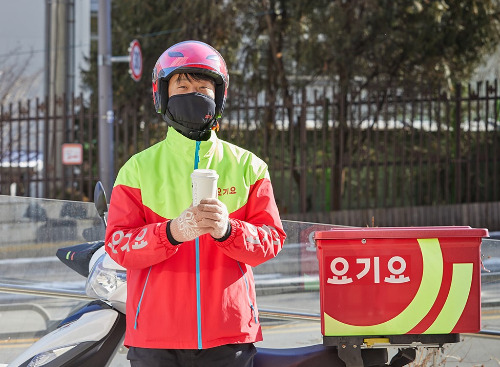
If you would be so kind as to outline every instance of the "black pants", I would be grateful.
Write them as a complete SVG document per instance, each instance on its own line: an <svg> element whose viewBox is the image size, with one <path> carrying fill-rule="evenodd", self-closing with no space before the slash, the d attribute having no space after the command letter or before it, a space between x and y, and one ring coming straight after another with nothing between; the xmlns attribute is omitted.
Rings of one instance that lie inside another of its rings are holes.
<svg viewBox="0 0 500 367"><path fill-rule="evenodd" d="M253 344L249 343L247 344L233 344L225 345L208 349L195 350L191 349L154 349L130 347L126 358L131 362L131 367L253 367L253 360L256 350Z"/></svg>

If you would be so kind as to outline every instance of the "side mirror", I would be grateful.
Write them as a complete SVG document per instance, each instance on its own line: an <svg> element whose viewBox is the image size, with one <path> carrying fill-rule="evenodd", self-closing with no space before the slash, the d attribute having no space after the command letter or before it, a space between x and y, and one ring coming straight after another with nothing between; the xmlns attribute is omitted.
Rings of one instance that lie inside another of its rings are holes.
<svg viewBox="0 0 500 367"><path fill-rule="evenodd" d="M106 227L105 214L108 210L108 206L105 191L103 186L101 182L99 181L98 181L95 187L94 192L94 204L96 208L99 215L103 221Z"/></svg>

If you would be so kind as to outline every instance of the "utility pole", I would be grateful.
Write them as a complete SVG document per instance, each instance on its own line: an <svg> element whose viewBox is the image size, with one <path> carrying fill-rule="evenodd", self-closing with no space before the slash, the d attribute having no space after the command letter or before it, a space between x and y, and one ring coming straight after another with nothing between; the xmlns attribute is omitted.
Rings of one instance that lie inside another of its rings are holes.
<svg viewBox="0 0 500 367"><path fill-rule="evenodd" d="M99 179L103 184L108 200L111 196L111 193L114 181L114 158L113 153L114 149L113 134L114 113L113 108L112 83L111 73L112 69L111 52L111 9L110 0L99 0L98 23L98 87L99 97L98 104L99 122L98 134L99 140L98 144L99 152Z"/></svg>
<svg viewBox="0 0 500 367"><path fill-rule="evenodd" d="M64 184L59 181L64 178L64 168L62 162L61 147L65 139L64 132L67 121L63 121L64 111L67 106L66 101L62 99L67 93L67 81L69 50L69 35L73 33L68 20L68 12L71 6L67 1L47 0L46 5L46 56L45 60L46 76L45 92L48 99L47 112L48 116L54 116L52 123L48 125L48 130L44 132L48 138L47 144L44 148L44 173L46 181L43 185L43 189L37 194L44 197L48 197L65 190ZM56 182L53 186L48 183L51 178L56 178Z"/></svg>

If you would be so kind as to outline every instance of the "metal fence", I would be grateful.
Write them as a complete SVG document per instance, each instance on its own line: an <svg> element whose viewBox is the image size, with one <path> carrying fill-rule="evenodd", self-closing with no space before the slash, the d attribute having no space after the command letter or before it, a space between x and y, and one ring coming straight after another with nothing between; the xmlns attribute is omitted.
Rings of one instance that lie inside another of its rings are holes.
<svg viewBox="0 0 500 367"><path fill-rule="evenodd" d="M327 212L354 209L404 207L499 201L500 163L498 144L500 140L499 121L500 100L497 81L455 87L451 93L412 93L398 89L381 92L352 88L347 96L342 97L335 86L317 86L297 90L290 99L271 104L266 94L252 95L230 92L219 136L256 153L268 163L277 201L282 213ZM2 106L0 112L1 135L0 148L0 193L79 200L90 198L97 175L97 105L79 96L20 102L16 105ZM114 138L116 172L128 157L162 139L167 131L166 125L153 112L152 106L135 106L132 101L128 107L116 112ZM77 143L83 146L83 163L76 165L64 165L61 149L63 143Z"/></svg>
<svg viewBox="0 0 500 367"><path fill-rule="evenodd" d="M97 135L95 108L92 104L85 105L82 96L61 96L57 97L24 101L0 107L0 194L4 194L50 198L85 200L90 196L93 185L96 180L95 174L96 151L94 147ZM81 144L84 152L82 165L63 165L62 146L65 142Z"/></svg>
<svg viewBox="0 0 500 367"><path fill-rule="evenodd" d="M226 116L226 126L222 127L223 136L253 150L269 163L276 193L281 209L286 213L324 212L353 209L403 207L498 201L500 180L498 146L500 136L499 115L500 101L497 82L456 87L452 93L411 93L395 89L383 93L365 90L353 90L344 100L335 87L303 90L295 94L293 106L266 106L265 98L249 99L245 96L233 98ZM272 121L266 121L266 116L273 116Z"/></svg>

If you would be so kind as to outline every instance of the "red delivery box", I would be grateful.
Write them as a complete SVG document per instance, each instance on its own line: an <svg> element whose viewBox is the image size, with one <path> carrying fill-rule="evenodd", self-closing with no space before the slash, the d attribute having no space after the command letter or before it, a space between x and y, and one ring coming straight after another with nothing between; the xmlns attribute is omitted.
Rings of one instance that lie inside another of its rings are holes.
<svg viewBox="0 0 500 367"><path fill-rule="evenodd" d="M352 336L357 335L370 336L412 334L441 334L478 332L480 328L481 303L480 298L480 246L482 237L488 237L488 230L463 226L441 227L394 227L334 229L315 233L320 275L320 297L322 332L323 336Z"/></svg>

